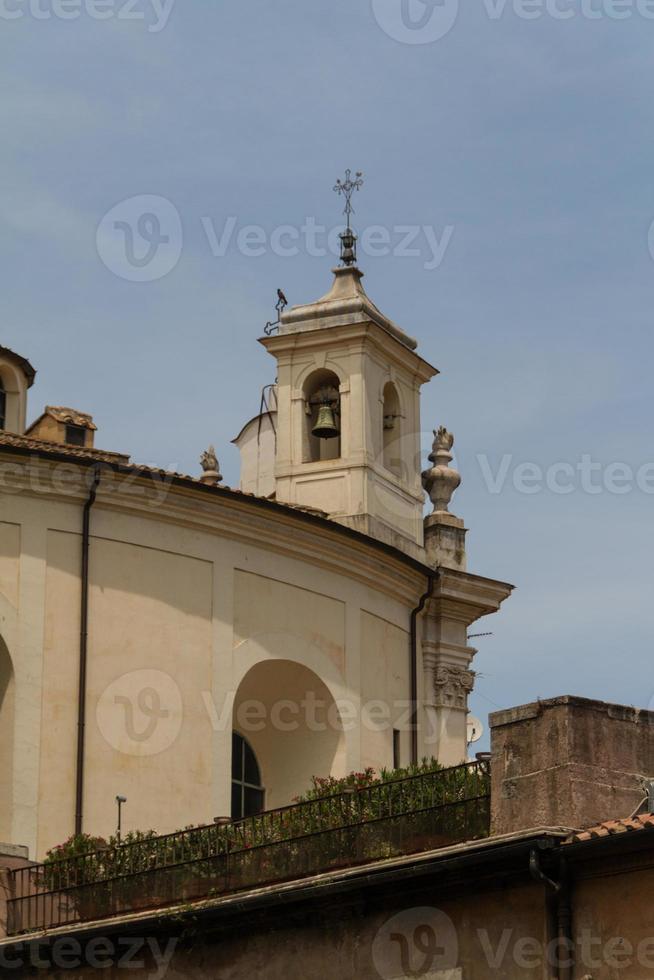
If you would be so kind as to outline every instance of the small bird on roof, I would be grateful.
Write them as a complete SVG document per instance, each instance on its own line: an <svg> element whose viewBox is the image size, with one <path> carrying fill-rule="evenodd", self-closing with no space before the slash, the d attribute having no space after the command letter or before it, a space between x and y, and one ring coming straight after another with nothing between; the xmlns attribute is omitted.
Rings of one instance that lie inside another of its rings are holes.
<svg viewBox="0 0 654 980"><path fill-rule="evenodd" d="M279 301L284 305L288 305L288 302L285 295L281 289L277 289L277 293Z"/></svg>

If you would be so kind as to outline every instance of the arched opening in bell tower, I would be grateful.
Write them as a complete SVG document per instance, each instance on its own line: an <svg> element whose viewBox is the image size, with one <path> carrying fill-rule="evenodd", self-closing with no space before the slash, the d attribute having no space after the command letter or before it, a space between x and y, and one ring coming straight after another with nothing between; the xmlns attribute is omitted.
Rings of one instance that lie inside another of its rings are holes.
<svg viewBox="0 0 654 980"><path fill-rule="evenodd" d="M338 459L341 455L341 412L340 381L335 373L326 369L319 369L309 375L303 387L304 407L303 458L305 462L317 462Z"/></svg>
<svg viewBox="0 0 654 980"><path fill-rule="evenodd" d="M384 386L383 395L383 466L398 478L402 478L401 437L401 415L399 395L395 386L391 381Z"/></svg>

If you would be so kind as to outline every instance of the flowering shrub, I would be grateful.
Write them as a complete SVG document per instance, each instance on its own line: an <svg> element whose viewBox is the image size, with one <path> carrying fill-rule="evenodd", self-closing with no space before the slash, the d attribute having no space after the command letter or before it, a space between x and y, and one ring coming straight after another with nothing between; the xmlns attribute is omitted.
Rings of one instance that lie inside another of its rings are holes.
<svg viewBox="0 0 654 980"><path fill-rule="evenodd" d="M101 910L133 908L148 900L148 893L162 890L173 899L211 892L222 878L254 883L292 877L301 868L322 869L487 835L488 827L489 768L478 765L443 768L433 759L424 759L418 764L398 770L352 772L343 778L313 777L311 787L292 805L224 826L188 827L174 834L159 836L153 831L127 833L121 838L74 837L48 852L41 873L45 892L74 889L81 918L110 912Z"/></svg>
<svg viewBox="0 0 654 980"><path fill-rule="evenodd" d="M367 767L363 772L352 772L341 778L312 776L312 787L304 794L295 797L294 802L301 803L324 798L352 790L359 790L369 787L427 773L439 771L444 768L433 758L424 757L421 762L407 767L393 770L381 769L377 776L375 768Z"/></svg>
<svg viewBox="0 0 654 980"><path fill-rule="evenodd" d="M47 852L45 859L46 864L66 858L74 857L88 852L100 850L107 846L107 842L102 837L95 837L88 834L80 834L71 836L63 843L54 847Z"/></svg>

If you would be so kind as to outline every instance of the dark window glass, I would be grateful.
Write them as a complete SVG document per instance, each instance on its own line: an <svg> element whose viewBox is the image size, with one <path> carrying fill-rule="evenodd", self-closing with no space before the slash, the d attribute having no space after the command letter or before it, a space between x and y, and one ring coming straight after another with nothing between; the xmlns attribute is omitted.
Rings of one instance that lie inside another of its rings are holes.
<svg viewBox="0 0 654 980"><path fill-rule="evenodd" d="M242 781L243 777L243 759L242 744L244 740L240 736L233 732L232 739L232 779Z"/></svg>
<svg viewBox="0 0 654 980"><path fill-rule="evenodd" d="M250 788L246 786L244 789L244 801L243 816L246 817L259 813L263 810L264 795L262 790Z"/></svg>
<svg viewBox="0 0 654 980"><path fill-rule="evenodd" d="M261 783L260 769L253 750L247 741L235 731L232 738L232 819L237 820L257 814L263 810L265 799L265 791Z"/></svg>
<svg viewBox="0 0 654 980"><path fill-rule="evenodd" d="M66 426L66 443L71 445L83 447L85 445L86 437L86 431L85 427L68 424Z"/></svg>
<svg viewBox="0 0 654 980"><path fill-rule="evenodd" d="M257 786L261 786L261 780L259 767L254 753L248 743L244 742L244 782L251 785Z"/></svg>
<svg viewBox="0 0 654 980"><path fill-rule="evenodd" d="M234 782L232 784L232 800L231 807L232 819L240 819L242 816L242 784Z"/></svg>
<svg viewBox="0 0 654 980"><path fill-rule="evenodd" d="M396 769L400 768L401 764L401 752L400 731L396 729L393 729L393 768Z"/></svg>

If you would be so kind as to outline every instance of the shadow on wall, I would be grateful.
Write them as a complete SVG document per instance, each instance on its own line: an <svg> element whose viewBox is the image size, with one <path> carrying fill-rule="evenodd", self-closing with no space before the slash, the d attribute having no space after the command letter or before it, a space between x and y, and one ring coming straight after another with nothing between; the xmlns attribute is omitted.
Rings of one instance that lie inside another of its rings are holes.
<svg viewBox="0 0 654 980"><path fill-rule="evenodd" d="M0 635L0 841L11 842L12 838L11 820L13 793L13 761L15 710L15 690L13 665L6 645Z"/></svg>
<svg viewBox="0 0 654 980"><path fill-rule="evenodd" d="M307 667L289 660L267 660L252 667L239 686L234 703L233 728L245 738L255 753L261 772L261 782L265 791L264 807L270 809L285 805L310 787L312 776L345 775L345 741L342 722L336 703L323 681Z"/></svg>

